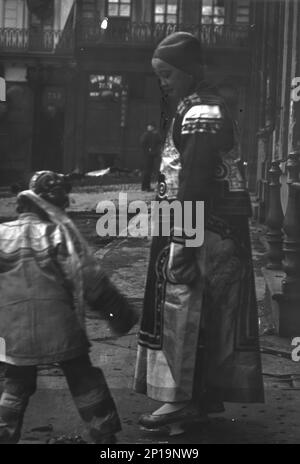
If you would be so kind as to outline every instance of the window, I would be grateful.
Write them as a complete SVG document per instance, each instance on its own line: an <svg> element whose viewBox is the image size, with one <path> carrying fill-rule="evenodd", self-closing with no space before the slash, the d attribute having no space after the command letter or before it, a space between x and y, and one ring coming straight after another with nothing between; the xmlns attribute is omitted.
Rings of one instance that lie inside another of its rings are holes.
<svg viewBox="0 0 300 464"><path fill-rule="evenodd" d="M131 16L131 0L108 0L108 16L111 17L123 17L127 18Z"/></svg>
<svg viewBox="0 0 300 464"><path fill-rule="evenodd" d="M249 22L249 17L250 1L248 0L239 0L238 3L237 7L236 22L240 24L248 24Z"/></svg>
<svg viewBox="0 0 300 464"><path fill-rule="evenodd" d="M169 23L176 24L178 19L178 0L156 0L155 3L155 15L154 19L155 23Z"/></svg>
<svg viewBox="0 0 300 464"><path fill-rule="evenodd" d="M46 30L50 30L53 29L54 19L54 1L48 0L47 6L47 10L46 8L42 10L40 9L34 8L34 4L31 4L31 7L29 8L30 26L34 28L38 28Z"/></svg>
<svg viewBox="0 0 300 464"><path fill-rule="evenodd" d="M30 14L30 25L33 26L41 26L45 28L46 29L51 29L53 25L53 17L49 18L45 19L47 20L40 21L42 20L35 15L34 13Z"/></svg>
<svg viewBox="0 0 300 464"><path fill-rule="evenodd" d="M26 18L26 3L22 0L3 0L2 5L0 4L0 27L9 28L22 28L25 26ZM3 9L2 19L1 17L1 6Z"/></svg>
<svg viewBox="0 0 300 464"><path fill-rule="evenodd" d="M204 24L208 24L223 25L225 21L225 4L224 6L225 1L223 0L202 0L202 10L201 23Z"/></svg>
<svg viewBox="0 0 300 464"><path fill-rule="evenodd" d="M4 23L5 27L9 27L13 28L17 27L17 0L12 0L8 1L6 0L4 3Z"/></svg>

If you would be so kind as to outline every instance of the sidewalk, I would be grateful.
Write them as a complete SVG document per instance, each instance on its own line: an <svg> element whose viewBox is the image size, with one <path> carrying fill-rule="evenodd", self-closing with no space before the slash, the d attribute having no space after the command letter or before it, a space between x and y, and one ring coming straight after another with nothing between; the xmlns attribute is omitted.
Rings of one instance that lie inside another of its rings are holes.
<svg viewBox="0 0 300 464"><path fill-rule="evenodd" d="M300 443L300 363L292 362L290 340L280 338L275 335L261 335L262 356L266 399L265 404L226 404L226 413L211 416L209 424L201 427L194 427L183 436L171 438L148 435L139 429L137 422L140 413L151 411L159 407L157 403L132 391L132 382L134 371L138 325L129 335L118 339L112 337L105 323L89 313L87 319L87 328L92 344L91 356L94 364L102 367L120 412L123 426L123 430L119 435L120 446L126 443L139 443L146 444L157 443L199 444L244 443ZM85 430L71 399L64 378L59 370L53 366L40 371L37 392L31 400L25 419L21 443L46 443L53 437L69 436L75 443L77 435L86 438ZM141 308L149 253L150 240L133 238L116 239L99 248L91 232L89 238L97 255L103 258L103 266L118 286ZM253 223L251 227L253 243L253 257L255 269L257 294L259 304L261 333L270 323L270 315L265 315L263 306L264 290L264 280L260 269L263 263L264 248L259 238L262 232L261 226ZM98 193L82 195L74 198L78 202L72 205L73 211L80 211L79 206L90 212L98 198ZM90 219L82 217L80 227L94 229ZM130 199L141 199L141 191L130 189ZM115 196L118 191L105 192L108 200ZM143 193L147 201L153 199L153 194ZM9 217L13 211L11 205L6 210ZM3 212L3 203L0 199L0 217Z"/></svg>

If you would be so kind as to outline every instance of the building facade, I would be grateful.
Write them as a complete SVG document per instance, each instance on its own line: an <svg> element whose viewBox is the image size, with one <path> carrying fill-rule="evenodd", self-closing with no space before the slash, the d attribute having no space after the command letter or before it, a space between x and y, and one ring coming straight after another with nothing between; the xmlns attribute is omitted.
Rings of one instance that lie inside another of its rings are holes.
<svg viewBox="0 0 300 464"><path fill-rule="evenodd" d="M249 81L251 59L250 30L251 4L246 0L231 1L213 0L92 0L77 2L77 38L76 59L78 63L80 104L76 145L74 149L80 169L89 170L109 165L115 161L128 168L132 169L141 167L141 154L139 139L148 122L154 122L159 126L161 108L158 84L151 68L151 58L154 48L163 37L176 30L185 30L193 33L201 39L204 50L207 78L222 86L227 95L236 117L242 122L247 118L246 112L247 88ZM114 97L109 98L109 87L115 87Z"/></svg>
<svg viewBox="0 0 300 464"><path fill-rule="evenodd" d="M267 265L263 271L266 283L266 303L273 311L277 329L282 336L298 336L300 329L300 153L300 2L296 0L257 1L253 4L256 32L254 45L250 92L252 104L250 109L248 145L255 155L249 158L250 181L258 198L258 218L267 225L266 240L268 244Z"/></svg>
<svg viewBox="0 0 300 464"><path fill-rule="evenodd" d="M55 169L69 172L74 170L87 171L117 164L130 169L141 168L141 157L139 138L148 122L159 124L161 115L160 94L157 81L151 69L151 57L156 44L168 34L177 30L190 31L202 39L207 79L218 85L226 98L235 118L240 122L241 127L247 127L249 115L247 111L251 71L251 48L253 31L252 16L252 3L248 0L15 0L0 0L0 70L7 80L7 111L0 117L1 183L36 169ZM242 143L242 156L247 162L249 154L247 144Z"/></svg>
<svg viewBox="0 0 300 464"><path fill-rule="evenodd" d="M6 109L0 116L0 180L2 184L21 179L35 169L63 169L63 163L66 115L68 102L72 100L70 88L74 50L74 30L72 30L72 15L74 6L72 0L33 1L29 0L0 0L0 74L6 79Z"/></svg>
<svg viewBox="0 0 300 464"><path fill-rule="evenodd" d="M291 135L293 124L291 117L291 113L295 104L291 97L293 81L300 73L298 67L297 54L299 50L299 34L298 29L300 17L300 4L298 0L281 0L265 1L257 0L253 5L253 15L256 26L256 32L253 42L253 61L251 71L251 82L249 92L251 96L251 101L248 137L248 144L255 155L250 158L250 181L253 191L256 191L259 202L259 218L263 221L267 218L269 191L269 171L273 162L277 162L280 170L280 178L282 185L281 196L283 212L286 211L288 194L287 183L287 163L291 150Z"/></svg>

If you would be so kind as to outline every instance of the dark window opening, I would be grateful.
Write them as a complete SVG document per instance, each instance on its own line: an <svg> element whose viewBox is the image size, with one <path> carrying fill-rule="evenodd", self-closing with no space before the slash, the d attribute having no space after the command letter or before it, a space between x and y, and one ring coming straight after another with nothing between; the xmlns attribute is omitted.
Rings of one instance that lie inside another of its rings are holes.
<svg viewBox="0 0 300 464"><path fill-rule="evenodd" d="M156 0L155 3L154 18L154 22L157 23L167 23L176 24L178 21L179 11L178 0Z"/></svg>
<svg viewBox="0 0 300 464"><path fill-rule="evenodd" d="M131 0L108 0L107 5L107 15L110 17L116 17L129 18L131 15Z"/></svg>
<svg viewBox="0 0 300 464"><path fill-rule="evenodd" d="M202 24L206 24L223 25L225 21L225 1L223 0L202 0L202 9L201 22Z"/></svg>

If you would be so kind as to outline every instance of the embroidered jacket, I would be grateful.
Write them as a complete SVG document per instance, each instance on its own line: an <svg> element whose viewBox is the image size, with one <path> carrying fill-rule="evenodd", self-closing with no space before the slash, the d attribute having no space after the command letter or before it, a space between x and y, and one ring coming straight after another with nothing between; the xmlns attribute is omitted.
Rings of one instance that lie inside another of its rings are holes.
<svg viewBox="0 0 300 464"><path fill-rule="evenodd" d="M245 189L244 180L239 170L239 163L233 121L229 114L223 101L219 96L213 95L204 89L189 96L181 101L168 133L162 155L160 184L159 185L159 198L177 199L184 201L205 201L207 210L211 210L215 214L240 214L249 216L251 212L249 196Z"/></svg>
<svg viewBox="0 0 300 464"><path fill-rule="evenodd" d="M89 345L85 330L76 311L76 299L73 292L75 284L71 269L64 235L60 226L42 219L34 213L22 213L16 221L0 224L0 337L5 343L5 353L0 353L0 361L18 365L30 365L63 361L80 355L88 351ZM138 319L125 298L110 281L101 268L100 263L95 259L82 261L82 271L85 300L93 310L101 312L102 316L110 320L110 325L115 334L125 334Z"/></svg>

